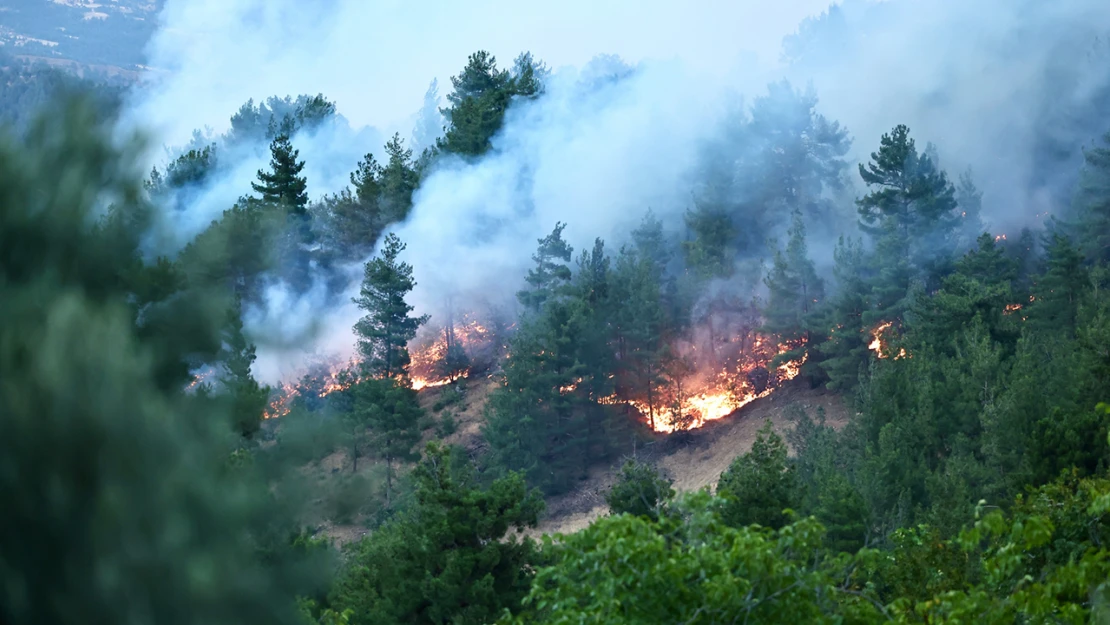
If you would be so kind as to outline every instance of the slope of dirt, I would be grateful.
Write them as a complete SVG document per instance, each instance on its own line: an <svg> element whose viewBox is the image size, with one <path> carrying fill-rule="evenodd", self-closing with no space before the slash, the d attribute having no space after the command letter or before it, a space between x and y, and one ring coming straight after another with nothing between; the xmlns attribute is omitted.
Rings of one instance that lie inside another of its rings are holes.
<svg viewBox="0 0 1110 625"><path fill-rule="evenodd" d="M572 533L583 528L608 511L605 496L614 483L624 458L636 457L659 468L680 492L715 486L717 479L735 457L749 450L764 422L769 418L776 432L784 434L793 427L789 408L799 407L814 417L820 407L824 410L827 424L840 428L850 419L849 407L841 397L796 381L720 420L710 422L701 428L676 435L652 434L648 441L629 441L625 456L607 465L595 466L577 489L569 493L548 499L546 511L539 526L525 533L534 537L556 533ZM481 435L484 412L490 396L497 386L496 378L483 376L454 385L424 389L419 394L419 403L430 417L430 427L424 432L424 442L439 438L437 430L447 414L455 423L454 431L442 439L446 442L461 447L474 459L487 451ZM304 471L320 484L350 471L350 460L345 450L340 450ZM339 543L346 543L364 536L367 530L362 525L340 525L324 522L323 532ZM371 474L371 459L367 458L359 473Z"/></svg>
<svg viewBox="0 0 1110 625"><path fill-rule="evenodd" d="M836 428L844 427L850 417L849 407L840 396L818 389L810 389L801 381L784 386L768 397L753 402L724 419L710 422L703 427L680 435L658 435L648 444L636 450L636 457L659 468L663 474L673 480L675 489L681 492L716 486L717 479L735 457L749 451L758 431L767 419L771 420L773 429L782 435L794 427L789 417L790 407L800 407L813 417L820 407L824 409L827 424ZM595 467L590 476L576 491L548 500L547 511L538 528L527 533L533 536L557 533L572 533L586 527L595 519L609 511L604 497L615 481L621 462L616 462L608 467Z"/></svg>

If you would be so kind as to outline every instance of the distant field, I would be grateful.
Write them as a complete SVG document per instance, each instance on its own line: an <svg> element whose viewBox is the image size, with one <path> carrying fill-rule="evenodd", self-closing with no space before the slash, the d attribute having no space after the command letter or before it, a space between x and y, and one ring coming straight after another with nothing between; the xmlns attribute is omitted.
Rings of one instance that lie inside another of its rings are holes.
<svg viewBox="0 0 1110 625"><path fill-rule="evenodd" d="M0 48L11 55L73 61L83 64L118 67L125 70L137 70L143 62L144 47L156 28L156 18L165 0L116 0L102 3L86 0L6 0L0 11Z"/></svg>

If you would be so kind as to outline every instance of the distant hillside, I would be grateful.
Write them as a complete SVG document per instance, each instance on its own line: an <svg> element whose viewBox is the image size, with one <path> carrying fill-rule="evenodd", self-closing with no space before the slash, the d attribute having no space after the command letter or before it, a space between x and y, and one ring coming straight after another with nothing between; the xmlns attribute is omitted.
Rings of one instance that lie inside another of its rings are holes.
<svg viewBox="0 0 1110 625"><path fill-rule="evenodd" d="M90 66L106 66L133 71L142 68L144 47L156 28L156 19L165 0L10 0L6 0L0 8L0 49L13 56L39 58L64 63L68 69L74 69L73 62Z"/></svg>

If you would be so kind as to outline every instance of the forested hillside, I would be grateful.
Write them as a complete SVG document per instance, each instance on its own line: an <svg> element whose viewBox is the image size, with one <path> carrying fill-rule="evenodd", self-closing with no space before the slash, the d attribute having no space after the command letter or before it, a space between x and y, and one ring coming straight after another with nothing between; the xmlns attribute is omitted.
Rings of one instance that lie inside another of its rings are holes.
<svg viewBox="0 0 1110 625"><path fill-rule="evenodd" d="M507 128L551 123L554 108L607 99L647 70L611 59L567 80L527 51L506 65L485 50L466 58L441 103L433 83L413 134L366 146L325 93L244 102L221 133L203 130L148 172L142 142L116 126L120 97L9 62L0 140L0 496L0 621L32 622L339 623L1078 623L1110 620L1110 219L1110 116L1101 91L1055 115L1090 124L1053 137L1101 136L1095 144L1074 143L1075 171L1047 176L1059 201L1035 218L1019 219L984 197L974 169L948 170L937 145L904 124L862 137L824 113L815 89L781 80L732 105L682 176L682 208L644 206L616 231L570 236L571 220L612 206L572 207L529 241L529 268L414 298L421 281L445 282L416 270L424 241L410 228L442 181L472 166L483 181L502 174L500 156L529 142ZM790 402L706 488L692 490L661 457L763 400L834 395L837 415ZM605 495L609 513L570 535L532 538L549 502L570 495L607 467L620 467ZM445 229L489 247L538 207L527 204L471 222L440 213ZM542 186L544 172L517 161L507 168L518 187ZM282 380L267 379L259 365L290 352L299 354ZM800 31L819 43L839 15L832 10ZM477 275L502 249L452 259ZM355 144L366 155L338 166L338 156ZM322 336L350 338L325 352ZM335 310L358 312L339 329Z"/></svg>

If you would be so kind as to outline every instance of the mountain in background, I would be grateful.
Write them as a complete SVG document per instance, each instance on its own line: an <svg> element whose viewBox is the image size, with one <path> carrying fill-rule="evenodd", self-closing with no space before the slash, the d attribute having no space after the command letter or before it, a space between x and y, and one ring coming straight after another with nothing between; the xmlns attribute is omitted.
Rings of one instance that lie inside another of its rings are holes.
<svg viewBox="0 0 1110 625"><path fill-rule="evenodd" d="M0 8L0 49L9 55L29 60L41 60L79 72L86 67L102 71L112 69L125 75L144 69L144 48L157 26L157 18L165 0L6 0Z"/></svg>

